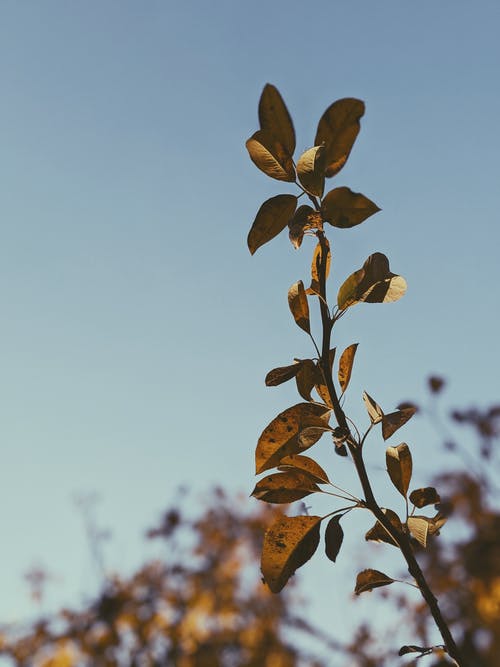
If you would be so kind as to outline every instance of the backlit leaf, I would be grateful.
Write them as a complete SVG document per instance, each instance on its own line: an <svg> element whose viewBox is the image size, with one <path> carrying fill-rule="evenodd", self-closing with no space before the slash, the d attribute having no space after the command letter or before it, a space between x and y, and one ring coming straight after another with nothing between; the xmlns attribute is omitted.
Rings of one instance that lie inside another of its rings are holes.
<svg viewBox="0 0 500 667"><path fill-rule="evenodd" d="M366 391L363 394L363 399L372 424L376 424L382 421L384 414L381 408L369 395Z"/></svg>
<svg viewBox="0 0 500 667"><path fill-rule="evenodd" d="M318 197L323 197L325 174L325 151L324 146L316 146L305 151L300 157L297 163L297 175L301 184L307 192Z"/></svg>
<svg viewBox="0 0 500 667"><path fill-rule="evenodd" d="M309 309L307 299L302 281L298 281L291 286L288 293L288 303L293 316L298 326L306 332L310 333Z"/></svg>
<svg viewBox="0 0 500 667"><path fill-rule="evenodd" d="M416 413L416 407L412 406L406 408L400 409L392 413L384 415L382 421L382 431L383 439L386 440L390 437Z"/></svg>
<svg viewBox="0 0 500 667"><path fill-rule="evenodd" d="M320 294L320 284L319 280L321 263L323 258L323 249L322 244L318 242L314 251L311 266L311 286L306 291L307 294L314 295ZM325 239L327 250L327 254L325 272L325 280L327 279L330 271L331 258L330 247L327 239Z"/></svg>
<svg viewBox="0 0 500 667"><path fill-rule="evenodd" d="M263 203L258 212L248 235L247 244L252 255L256 250L276 236L287 226L295 211L297 202L297 198L294 195L282 194L269 199Z"/></svg>
<svg viewBox="0 0 500 667"><path fill-rule="evenodd" d="M339 187L327 193L321 204L321 211L323 220L338 228L350 228L359 224L372 215L380 211L379 207L362 194L353 192L348 187Z"/></svg>
<svg viewBox="0 0 500 667"><path fill-rule="evenodd" d="M321 517L315 516L306 516L288 517L284 516L278 520L265 532L261 562L261 570L265 581L273 593L280 592L294 572L310 559L316 550L319 543Z"/></svg>
<svg viewBox="0 0 500 667"><path fill-rule="evenodd" d="M265 382L266 386L277 386L291 379L296 376L302 366L298 363L293 364L288 366L283 367L279 367L272 370L266 375Z"/></svg>
<svg viewBox="0 0 500 667"><path fill-rule="evenodd" d="M288 471L268 475L257 483L251 495L266 502L281 504L294 502L310 494L320 490L311 477L298 471Z"/></svg>
<svg viewBox="0 0 500 667"><path fill-rule="evenodd" d="M365 107L362 101L352 98L345 98L337 101L328 107L319 121L315 141L316 146L325 144L325 173L327 177L333 176L340 171L346 162L360 129L359 119L363 116Z"/></svg>
<svg viewBox="0 0 500 667"><path fill-rule="evenodd" d="M387 470L391 480L399 492L405 497L407 493L412 473L412 459L410 449L406 443L402 443L396 447L388 447L386 451L386 460Z"/></svg>
<svg viewBox="0 0 500 667"><path fill-rule="evenodd" d="M311 458L303 455L296 454L285 457L280 461L279 470L285 470L290 468L299 470L307 474L317 483L328 483L329 481L327 474L319 464Z"/></svg>
<svg viewBox="0 0 500 667"><path fill-rule="evenodd" d="M394 580L378 570L370 569L365 569L357 575L355 590L356 596L364 592L373 590L375 588L388 585L394 582Z"/></svg>
<svg viewBox="0 0 500 667"><path fill-rule="evenodd" d="M356 271L347 278L339 289L337 300L339 309L343 310L359 302L378 303L395 301L402 297L406 290L406 280L389 271L389 261L383 253L374 253L368 257L362 268Z"/></svg>
<svg viewBox="0 0 500 667"><path fill-rule="evenodd" d="M327 432L334 430L327 426L309 426L301 431L298 439L300 450L304 450L309 448L313 445Z"/></svg>
<svg viewBox="0 0 500 667"><path fill-rule="evenodd" d="M312 401L311 393L316 381L316 371L317 371L315 363L310 359L300 361L300 369L296 376L296 381L297 389L302 398L307 401Z"/></svg>
<svg viewBox="0 0 500 667"><path fill-rule="evenodd" d="M251 159L257 167L270 177L281 181L290 182L295 182L295 171L292 158L290 154L286 149L275 137L275 136L264 130L259 130L250 137L246 142L246 146Z"/></svg>
<svg viewBox="0 0 500 667"><path fill-rule="evenodd" d="M289 154L292 155L295 149L295 133L292 120L285 104L277 88L271 84L266 84L261 95L258 111L260 126L261 130L265 130L277 138L279 142L283 145Z"/></svg>
<svg viewBox="0 0 500 667"><path fill-rule="evenodd" d="M408 528L415 539L424 547L426 547L428 535L438 535L441 528L446 522L447 520L444 516L438 513L435 517L415 516L408 517L407 524Z"/></svg>
<svg viewBox="0 0 500 667"><path fill-rule="evenodd" d="M343 541L344 533L340 523L341 515L337 515L332 517L327 525L325 533L325 551L327 556L331 561L335 562Z"/></svg>
<svg viewBox="0 0 500 667"><path fill-rule="evenodd" d="M381 523L378 520L373 527L366 533L365 540L370 541L382 542L390 544L394 546L398 546L396 542L389 534ZM382 509L389 522L398 532L402 532L403 529L402 524L397 514L393 511L389 509Z"/></svg>
<svg viewBox="0 0 500 667"><path fill-rule="evenodd" d="M342 354L339 361L338 376L339 383L343 393L346 391L349 383L352 371L354 360L358 345L357 342L347 347Z"/></svg>
<svg viewBox="0 0 500 667"><path fill-rule="evenodd" d="M309 426L325 426L328 422L330 411L324 406L313 403L300 403L280 413L265 429L260 436L256 449L256 474L260 473L279 464L282 458L299 452L301 448L298 442L298 436L301 431Z"/></svg>
<svg viewBox="0 0 500 667"><path fill-rule="evenodd" d="M289 222L289 237L292 244L297 250L300 247L303 239L304 233L309 230L317 228L322 222L320 214L308 205L303 205L298 208L293 217Z"/></svg>
<svg viewBox="0 0 500 667"><path fill-rule="evenodd" d="M441 499L437 491L434 487L427 487L414 490L410 493L409 498L410 502L418 508L434 504L439 503Z"/></svg>

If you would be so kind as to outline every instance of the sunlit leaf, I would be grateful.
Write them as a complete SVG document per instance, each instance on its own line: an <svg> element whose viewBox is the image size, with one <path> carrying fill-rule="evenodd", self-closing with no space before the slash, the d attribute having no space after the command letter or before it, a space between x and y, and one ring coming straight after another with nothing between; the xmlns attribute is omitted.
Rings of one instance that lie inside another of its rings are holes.
<svg viewBox="0 0 500 667"><path fill-rule="evenodd" d="M350 228L361 223L373 214L377 213L380 209L377 205L362 194L353 192L348 187L339 187L327 193L321 204L321 211L323 220L338 228Z"/></svg>
<svg viewBox="0 0 500 667"><path fill-rule="evenodd" d="M310 206L308 205L303 205L298 208L293 217L289 222L289 237L292 244L297 250L300 247L303 239L304 233L309 230L317 228L322 225L321 215Z"/></svg>
<svg viewBox="0 0 500 667"><path fill-rule="evenodd" d="M283 367L279 367L272 370L266 375L265 382L266 386L277 386L291 379L297 375L301 367L300 363L295 363L288 366Z"/></svg>
<svg viewBox="0 0 500 667"><path fill-rule="evenodd" d="M417 411L415 407L411 405L411 407L400 409L392 413L386 414L383 416L382 423L382 431L383 439L386 440L390 437L414 415Z"/></svg>
<svg viewBox="0 0 500 667"><path fill-rule="evenodd" d="M318 197L323 197L325 174L325 151L324 146L316 146L305 151L300 157L297 163L297 175L301 184L307 192Z"/></svg>
<svg viewBox="0 0 500 667"><path fill-rule="evenodd" d="M366 533L365 538L368 541L384 542L394 546L398 546L395 540L390 535L378 520L373 527ZM393 511L389 509L382 509L389 522L398 532L402 532L403 529L402 524L397 514Z"/></svg>
<svg viewBox="0 0 500 667"><path fill-rule="evenodd" d="M439 503L441 499L437 491L434 487L426 487L422 488L416 489L409 494L409 499L412 504L418 508Z"/></svg>
<svg viewBox="0 0 500 667"><path fill-rule="evenodd" d="M363 116L365 107L362 101L352 98L344 98L335 102L326 109L319 122L315 139L315 146L325 144L325 173L327 177L334 176L343 167L347 160L360 128L359 120Z"/></svg>
<svg viewBox="0 0 500 667"><path fill-rule="evenodd" d="M257 167L270 177L281 181L290 182L295 182L295 171L292 158L290 154L286 149L275 137L275 136L264 130L259 130L250 137L246 142L246 146L251 159Z"/></svg>
<svg viewBox="0 0 500 667"><path fill-rule="evenodd" d="M309 448L313 445L327 432L334 430L327 426L309 426L301 431L298 439L300 450L304 450Z"/></svg>
<svg viewBox="0 0 500 667"><path fill-rule="evenodd" d="M381 408L369 395L366 391L363 394L363 400L365 404L366 408L372 424L376 424L382 421L384 414Z"/></svg>
<svg viewBox="0 0 500 667"><path fill-rule="evenodd" d="M320 490L310 476L297 471L288 471L268 475L257 483L251 495L266 502L271 503L281 504L294 502L310 494Z"/></svg>
<svg viewBox="0 0 500 667"><path fill-rule="evenodd" d="M283 145L289 154L293 155L295 148L295 133L292 120L285 104L277 88L271 84L266 84L260 98L258 111L260 126L261 130L265 130L277 138L279 142Z"/></svg>
<svg viewBox="0 0 500 667"><path fill-rule="evenodd" d="M330 519L325 532L325 552L327 556L331 561L335 562L343 541L344 533L340 523L341 515L335 515Z"/></svg>
<svg viewBox="0 0 500 667"><path fill-rule="evenodd" d="M323 258L323 245L318 241L314 251L311 266L311 286L306 291L307 294L314 295L320 294L320 269ZM328 240L325 237L324 241L327 248L327 253L325 271L325 280L327 279L330 271L331 257L330 248Z"/></svg>
<svg viewBox="0 0 500 667"><path fill-rule="evenodd" d="M307 299L302 281L298 281L291 286L288 293L288 303L293 316L298 326L306 332L310 333L309 309Z"/></svg>
<svg viewBox="0 0 500 667"><path fill-rule="evenodd" d="M263 203L258 212L248 235L247 244L252 255L257 249L279 234L288 224L296 209L297 199L294 195L282 194L269 199Z"/></svg>
<svg viewBox="0 0 500 667"><path fill-rule="evenodd" d="M364 592L373 590L375 588L388 585L394 582L394 580L378 570L370 569L365 569L357 575L355 590L356 596Z"/></svg>
<svg viewBox="0 0 500 667"><path fill-rule="evenodd" d="M280 413L265 429L260 436L256 449L256 474L260 473L279 464L282 458L291 454L296 454L300 452L301 448L298 441L298 436L301 431L309 426L325 426L328 422L330 411L324 406L313 403L300 403Z"/></svg>
<svg viewBox="0 0 500 667"><path fill-rule="evenodd" d="M284 470L292 468L299 470L307 474L317 483L328 483L329 481L327 474L319 464L311 458L303 455L296 454L285 457L280 461L279 470Z"/></svg>
<svg viewBox="0 0 500 667"><path fill-rule="evenodd" d="M412 471L412 459L410 449L406 443L402 443L396 447L388 447L386 451L386 460L387 470L391 480L399 492L405 497L407 493L411 479Z"/></svg>
<svg viewBox="0 0 500 667"><path fill-rule="evenodd" d="M315 516L299 516L295 517L281 517L265 532L261 563L261 570L265 581L273 593L280 592L294 572L309 560L316 550L319 543L321 517Z"/></svg>
<svg viewBox="0 0 500 667"><path fill-rule="evenodd" d="M362 268L356 271L347 278L339 289L337 300L339 309L343 310L359 302L378 303L395 301L402 297L406 291L406 281L402 277L390 272L388 259L383 253L373 253L365 262Z"/></svg>
<svg viewBox="0 0 500 667"><path fill-rule="evenodd" d="M297 389L302 398L307 401L312 401L311 392L315 385L316 379L316 364L311 360L307 359L300 362L300 369L296 376L296 381Z"/></svg>
<svg viewBox="0 0 500 667"><path fill-rule="evenodd" d="M346 391L349 383L352 371L354 360L358 345L357 343L348 346L343 352L339 361L338 376L339 383L343 393Z"/></svg>
<svg viewBox="0 0 500 667"><path fill-rule="evenodd" d="M408 529L416 540L424 547L426 547L428 535L438 535L441 528L446 522L447 520L444 516L438 513L435 517L415 516L408 517L407 523Z"/></svg>

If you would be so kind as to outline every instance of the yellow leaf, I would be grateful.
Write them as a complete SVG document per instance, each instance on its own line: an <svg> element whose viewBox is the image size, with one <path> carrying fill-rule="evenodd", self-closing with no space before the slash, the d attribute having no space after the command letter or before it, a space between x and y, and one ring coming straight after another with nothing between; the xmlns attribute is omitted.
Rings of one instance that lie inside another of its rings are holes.
<svg viewBox="0 0 500 667"><path fill-rule="evenodd" d="M397 543L386 530L378 520L373 527L366 533L365 538L366 541L384 542L394 546L398 546ZM389 522L398 532L402 532L402 524L397 514L393 511L389 509L382 509L382 510Z"/></svg>
<svg viewBox="0 0 500 667"><path fill-rule="evenodd" d="M310 559L316 550L319 543L321 517L315 516L306 516L288 517L284 516L276 521L266 532L264 539L261 563L261 570L265 581L273 593L280 592L294 572Z"/></svg>
<svg viewBox="0 0 500 667"><path fill-rule="evenodd" d="M307 294L312 295L316 295L320 294L320 282L319 282L321 262L323 261L323 245L318 241L314 251L311 266L311 286L306 291ZM331 257L330 248L328 240L325 237L324 241L327 248L327 254L325 272L325 280L327 279L330 271Z"/></svg>
<svg viewBox="0 0 500 667"><path fill-rule="evenodd" d="M382 420L382 431L383 439L386 440L390 437L412 417L416 412L416 407L412 406L413 407L403 408L392 413L385 415Z"/></svg>
<svg viewBox="0 0 500 667"><path fill-rule="evenodd" d="M304 450L309 448L313 445L327 432L334 430L327 426L309 426L304 429L300 432L298 441L299 443L300 450Z"/></svg>
<svg viewBox="0 0 500 667"><path fill-rule="evenodd" d="M339 309L343 310L360 302L378 303L395 301L402 297L406 290L406 280L389 271L389 261L383 253L374 253L368 257L362 268L356 271L347 278L339 289L337 300Z"/></svg>
<svg viewBox="0 0 500 667"><path fill-rule="evenodd" d="M285 148L274 136L263 130L255 132L251 138L247 140L246 146L250 156L255 165L267 175L275 179L287 182L295 182L295 171L292 158Z"/></svg>
<svg viewBox="0 0 500 667"><path fill-rule="evenodd" d="M371 421L373 425L381 422L384 414L380 406L369 396L367 392L363 392L363 400Z"/></svg>
<svg viewBox="0 0 500 667"><path fill-rule="evenodd" d="M387 470L391 480L399 492L405 497L407 493L411 479L412 471L412 459L410 449L405 442L396 447L388 447L386 451L386 460Z"/></svg>
<svg viewBox="0 0 500 667"><path fill-rule="evenodd" d="M296 376L296 383L297 389L301 397L308 401L312 401L311 393L316 381L316 364L311 360L307 359L300 362L300 369Z"/></svg>
<svg viewBox="0 0 500 667"><path fill-rule="evenodd" d="M429 530L429 526L428 522L424 519L420 517L409 517L407 521L408 528L415 539L425 548L427 543L427 538Z"/></svg>
<svg viewBox="0 0 500 667"><path fill-rule="evenodd" d="M252 255L258 248L269 241L276 236L287 226L295 211L297 202L297 198L292 195L285 194L278 195L264 202L260 208L256 216L248 236L247 243Z"/></svg>
<svg viewBox="0 0 500 667"><path fill-rule="evenodd" d="M340 228L349 228L357 225L361 223L366 219L381 210L376 205L362 194L353 192L348 187L339 187L329 192L322 201L321 210L323 220L328 222L334 226Z"/></svg>
<svg viewBox="0 0 500 667"><path fill-rule="evenodd" d="M294 502L310 494L320 490L311 477L298 471L289 471L271 474L259 481L256 485L251 495L259 499L269 503L284 504Z"/></svg>
<svg viewBox="0 0 500 667"><path fill-rule="evenodd" d="M277 138L279 142L283 145L289 154L292 155L295 149L295 133L292 120L285 104L277 88L271 84L266 84L261 95L258 112L259 116L260 128L266 131Z"/></svg>
<svg viewBox="0 0 500 667"><path fill-rule="evenodd" d="M339 361L338 376L339 383L343 393L346 391L349 383L352 371L354 360L358 345L357 342L347 347L342 354Z"/></svg>
<svg viewBox="0 0 500 667"><path fill-rule="evenodd" d="M330 177L339 172L346 162L360 129L360 119L364 113L365 107L362 101L352 98L345 98L338 100L328 107L319 121L315 141L316 146L325 144L325 176Z"/></svg>
<svg viewBox="0 0 500 667"><path fill-rule="evenodd" d="M300 403L279 414L264 430L259 438L255 454L256 460L256 474L260 473L279 464L284 457L299 453L301 449L298 440L299 432L310 426L325 426L328 422L330 410L322 405L310 403Z"/></svg>
<svg viewBox="0 0 500 667"><path fill-rule="evenodd" d="M370 569L365 569L357 575L355 590L356 596L363 592L370 591L375 588L388 585L394 582L394 580L378 570Z"/></svg>
<svg viewBox="0 0 500 667"><path fill-rule="evenodd" d="M266 375L265 382L266 386L277 386L291 379L296 376L302 366L298 363L293 364L285 367L279 367L272 370Z"/></svg>
<svg viewBox="0 0 500 667"><path fill-rule="evenodd" d="M310 334L309 309L307 299L302 281L298 281L291 286L288 293L288 303L293 316L298 326L306 332Z"/></svg>
<svg viewBox="0 0 500 667"><path fill-rule="evenodd" d="M323 146L316 146L309 149L302 154L298 160L296 169L299 180L302 185L307 192L313 195L321 198L323 196L325 176L324 174L325 162L325 151Z"/></svg>
<svg viewBox="0 0 500 667"><path fill-rule="evenodd" d="M298 454L285 457L280 461L279 470L285 470L291 468L299 470L311 476L314 481L318 483L328 483L329 481L327 474L319 464L309 457Z"/></svg>

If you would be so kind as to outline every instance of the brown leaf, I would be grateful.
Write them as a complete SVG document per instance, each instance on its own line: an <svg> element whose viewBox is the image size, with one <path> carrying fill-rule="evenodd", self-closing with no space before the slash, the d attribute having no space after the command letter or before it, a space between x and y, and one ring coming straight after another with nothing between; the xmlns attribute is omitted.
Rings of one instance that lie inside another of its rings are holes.
<svg viewBox="0 0 500 667"><path fill-rule="evenodd" d="M306 516L288 517L284 516L278 520L265 532L261 563L261 569L264 579L273 593L280 592L294 572L309 560L316 550L319 543L321 517L315 516Z"/></svg>
<svg viewBox="0 0 500 667"><path fill-rule="evenodd" d="M320 284L319 280L321 263L323 256L323 249L321 244L319 241L315 248L311 265L311 286L306 290L306 294L313 295L318 295L320 292ZM331 255L328 241L325 237L325 241L327 246L327 254L325 272L325 280L327 279L329 274L331 261Z"/></svg>
<svg viewBox="0 0 500 667"><path fill-rule="evenodd" d="M252 256L257 249L279 234L288 224L294 214L298 198L293 195L283 194L269 199L262 204L256 216L248 236L247 243Z"/></svg>
<svg viewBox="0 0 500 667"><path fill-rule="evenodd" d="M321 211L323 220L338 228L350 228L359 224L380 210L378 206L362 194L353 192L348 187L339 187L327 193L321 204Z"/></svg>
<svg viewBox="0 0 500 667"><path fill-rule="evenodd" d="M296 454L285 457L280 461L279 470L296 469L308 474L316 483L328 483L329 481L327 474L319 464L309 457L302 455Z"/></svg>
<svg viewBox="0 0 500 667"><path fill-rule="evenodd" d="M381 253L373 253L365 262L362 268L356 271L347 278L339 289L337 300L339 309L343 310L360 302L377 303L396 301L403 296L406 291L406 280L389 271L389 262L386 256Z"/></svg>
<svg viewBox="0 0 500 667"><path fill-rule="evenodd" d="M372 541L388 543L394 546L398 546L397 544L385 529L383 525L378 520L373 527L366 533L365 538L366 541ZM393 511L389 509L382 509L389 522L398 532L402 532L403 530L402 524L397 514Z"/></svg>
<svg viewBox="0 0 500 667"><path fill-rule="evenodd" d="M306 332L310 334L309 309L307 299L302 281L298 281L291 286L288 293L288 303L293 316L298 326Z"/></svg>
<svg viewBox="0 0 500 667"><path fill-rule="evenodd" d="M325 176L325 151L324 146L316 146L305 151L300 157L297 163L297 175L301 184L308 193L321 198L323 196Z"/></svg>
<svg viewBox="0 0 500 667"><path fill-rule="evenodd" d="M339 521L343 515L337 515L332 517L327 525L325 533L325 551L327 556L331 561L335 562L343 541L344 533Z"/></svg>
<svg viewBox="0 0 500 667"><path fill-rule="evenodd" d="M268 475L257 483L251 495L259 499L269 503L286 504L294 502L310 494L321 490L310 476L297 471L288 471Z"/></svg>
<svg viewBox="0 0 500 667"><path fill-rule="evenodd" d="M416 407L412 406L411 407L400 409L392 413L384 415L382 421L382 433L384 441L390 437L412 417L417 411Z"/></svg>
<svg viewBox="0 0 500 667"><path fill-rule="evenodd" d="M281 181L290 182L295 182L295 171L292 158L290 154L286 149L275 137L275 136L264 130L260 130L255 133L247 140L246 145L248 151L251 159L257 167L270 177Z"/></svg>
<svg viewBox="0 0 500 667"><path fill-rule="evenodd" d="M333 430L328 426L311 426L302 430L299 435L298 441L301 452L302 451L309 448L317 442L322 436L326 432L330 432Z"/></svg>
<svg viewBox="0 0 500 667"><path fill-rule="evenodd" d="M297 389L302 398L307 401L312 401L311 392L315 384L316 378L316 364L311 360L307 359L300 362L300 369L296 376L296 383Z"/></svg>
<svg viewBox="0 0 500 667"><path fill-rule="evenodd" d="M386 460L387 470L391 480L399 492L405 497L407 493L412 473L412 459L410 449L405 442L396 447L388 447L386 451Z"/></svg>
<svg viewBox="0 0 500 667"><path fill-rule="evenodd" d="M374 588L388 585L394 582L394 580L378 570L370 569L365 569L357 575L355 590L355 594L358 595L364 592L373 590Z"/></svg>
<svg viewBox="0 0 500 667"><path fill-rule="evenodd" d="M315 141L316 146L325 144L325 176L330 177L339 172L346 162L360 129L359 119L363 116L365 107L362 101L352 98L344 98L337 101L328 107L319 121Z"/></svg>
<svg viewBox="0 0 500 667"><path fill-rule="evenodd" d="M289 223L289 238L293 245L297 250L301 245L304 234L307 230L317 228L318 224L322 225L321 217L319 213L314 210L310 205L302 205L297 210Z"/></svg>
<svg viewBox="0 0 500 667"><path fill-rule="evenodd" d="M339 361L338 376L339 383L343 393L346 391L349 383L352 371L354 360L358 345L357 342L347 347L342 354Z"/></svg>
<svg viewBox="0 0 500 667"><path fill-rule="evenodd" d="M277 88L271 84L266 84L261 95L258 112L260 125L261 130L265 130L277 138L279 142L283 145L289 154L293 155L295 148L295 133L292 120L285 104Z"/></svg>
<svg viewBox="0 0 500 667"><path fill-rule="evenodd" d="M291 379L297 375L301 367L301 363L295 363L288 366L283 367L279 367L272 370L266 375L265 382L266 386L277 386Z"/></svg>
<svg viewBox="0 0 500 667"><path fill-rule="evenodd" d="M313 403L299 403L281 413L265 428L260 437L256 449L256 470L257 474L274 467L287 455L299 453L301 448L298 442L298 433L309 426L325 426L328 422L330 411L324 406Z"/></svg>
<svg viewBox="0 0 500 667"><path fill-rule="evenodd" d="M418 508L434 504L439 503L441 499L437 491L434 487L425 487L423 488L415 489L409 494L409 499L412 504Z"/></svg>
<svg viewBox="0 0 500 667"><path fill-rule="evenodd" d="M426 547L428 535L439 535L440 528L445 524L447 520L445 517L438 513L435 517L415 516L408 517L407 524L409 530L413 536L424 548Z"/></svg>
<svg viewBox="0 0 500 667"><path fill-rule="evenodd" d="M384 414L380 406L371 398L367 392L363 392L363 399L372 424L376 424L382 421Z"/></svg>

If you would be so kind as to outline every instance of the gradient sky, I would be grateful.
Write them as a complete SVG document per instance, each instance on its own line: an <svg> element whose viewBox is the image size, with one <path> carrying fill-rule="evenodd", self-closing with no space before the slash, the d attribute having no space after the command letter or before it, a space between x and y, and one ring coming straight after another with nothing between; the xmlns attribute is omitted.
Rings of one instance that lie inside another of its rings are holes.
<svg viewBox="0 0 500 667"><path fill-rule="evenodd" d="M254 443L264 426L280 411L297 401L293 386L266 390L262 380L269 369L312 354L307 337L293 324L285 298L289 285L299 279L308 280L312 242L295 252L284 234L251 257L246 247L246 235L262 200L291 188L265 177L249 160L243 143L257 128L257 102L265 82L278 86L294 119L299 153L312 145L318 117L333 100L351 95L366 100L367 110L350 161L330 186L346 185L374 200L384 210L356 229L330 231L334 250L332 290L373 251L384 251L409 284L408 295L395 305L359 305L339 324L337 344L361 343L346 407L364 423L361 390L366 389L385 407L423 396L426 375L434 371L450 379L450 403L487 402L498 398L498 299L500 106L500 6L496 0L351 1L299 2L161 1L6 2L0 4L0 215L0 301L1 305L0 392L2 554L0 616L5 622L24 618L33 608L20 577L33 563L47 566L57 577L51 602L74 601L94 590L96 581L74 496L91 492L99 493L98 520L114 534L104 553L109 570L128 571L148 553L141 536L173 498L180 483L189 486L197 500L214 484L250 492L253 486ZM428 480L433 449L417 419L403 435L424 453L415 463L421 486ZM317 590L324 575L321 561L305 574ZM383 445L374 443L374 470L383 467Z"/></svg>

